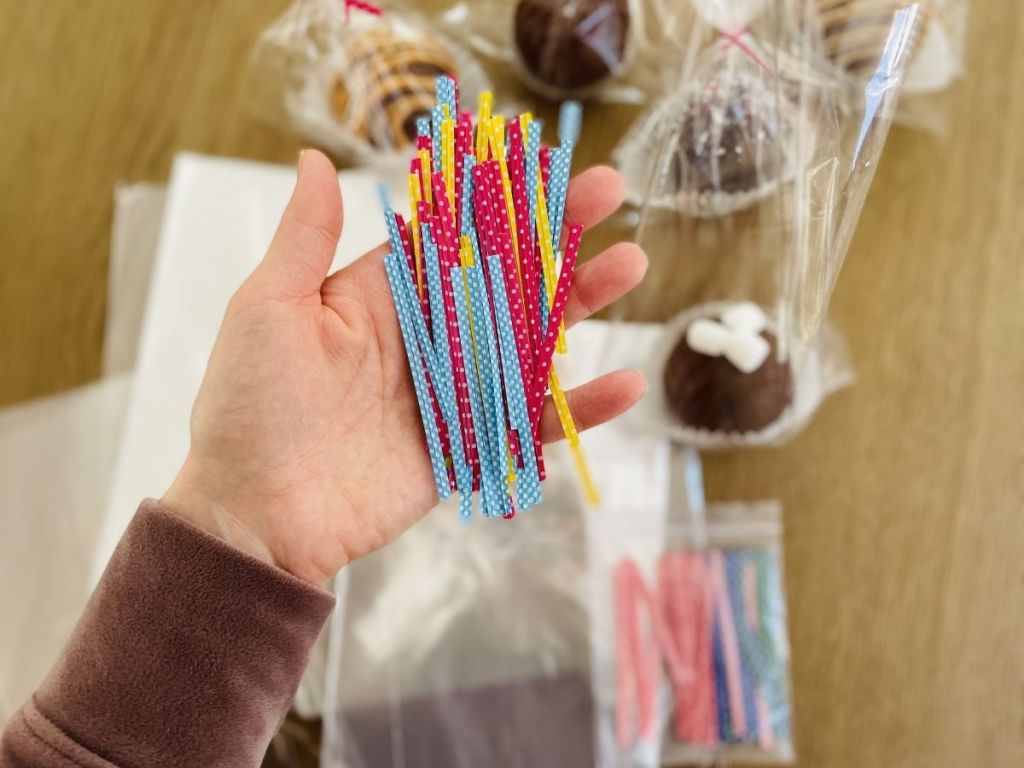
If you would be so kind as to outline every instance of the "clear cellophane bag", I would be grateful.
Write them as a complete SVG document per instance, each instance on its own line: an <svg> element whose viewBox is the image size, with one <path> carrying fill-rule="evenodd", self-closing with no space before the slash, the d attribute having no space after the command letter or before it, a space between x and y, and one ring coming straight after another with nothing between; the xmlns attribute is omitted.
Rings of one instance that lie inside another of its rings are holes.
<svg viewBox="0 0 1024 768"><path fill-rule="evenodd" d="M459 768L530 766L555 768L592 764L592 703L589 683L588 622L585 601L584 505L571 475L571 459L557 450L547 451L551 477L545 485L545 501L512 520L479 517L469 524L460 520L456 506L446 501L398 541L347 568L346 614L331 626L322 764L339 768L397 768L404 766Z"/></svg>
<svg viewBox="0 0 1024 768"><path fill-rule="evenodd" d="M616 158L639 216L638 239L652 263L643 286L615 306L616 320L666 322L664 340L649 361L650 403L641 413L647 425L702 449L783 443L804 427L827 395L853 380L843 338L826 323L828 304L887 136L921 18L919 8L911 5L892 14L859 110L852 113L824 49L813 0L783 0L753 6L754 17L723 27L720 18L704 12L677 30L685 61L677 88L651 108L617 150ZM727 0L707 1L713 7L731 7Z"/></svg>
<svg viewBox="0 0 1024 768"><path fill-rule="evenodd" d="M417 119L428 116L435 99L436 78L442 74L455 77L468 104L474 103L479 93L490 88L489 79L474 57L454 39L437 30L414 7L400 8L398 3L350 3L343 0L296 0L288 10L262 33L253 51L248 84L252 101L260 113L346 161L364 164L402 162L415 143Z"/></svg>
<svg viewBox="0 0 1024 768"><path fill-rule="evenodd" d="M431 0L423 5L434 10L430 17L438 27L465 40L471 49L489 60L510 68L531 91L551 100L581 99L620 104L640 104L669 87L676 67L672 59L665 56L667 40L662 18L664 0Z"/></svg>

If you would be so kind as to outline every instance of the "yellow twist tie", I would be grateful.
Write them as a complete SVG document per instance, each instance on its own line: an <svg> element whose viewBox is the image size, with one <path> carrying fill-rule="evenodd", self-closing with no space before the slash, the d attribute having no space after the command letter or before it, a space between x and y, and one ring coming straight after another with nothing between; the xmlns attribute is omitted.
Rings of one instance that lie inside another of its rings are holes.
<svg viewBox="0 0 1024 768"><path fill-rule="evenodd" d="M478 113L476 142L477 160L480 164L487 160L487 141L488 127L490 123L493 104L493 94L489 91L485 91L480 94L479 101L479 109Z"/></svg>
<svg viewBox="0 0 1024 768"><path fill-rule="evenodd" d="M492 118L489 136L492 152L498 160L506 213L509 224L513 249L513 254L516 266L520 295L525 305L525 293L523 281L519 242L518 242L514 200L507 163L504 151L504 120L500 115Z"/></svg>
<svg viewBox="0 0 1024 768"><path fill-rule="evenodd" d="M420 165L420 171L425 202L433 208L432 185L431 175L432 173L432 166L430 154L425 148L419 151Z"/></svg>
<svg viewBox="0 0 1024 768"><path fill-rule="evenodd" d="M536 220L542 260L542 267L545 278L545 290L549 309L553 304L557 279L555 259L551 241L552 237L547 211L546 196L542 179L538 179L537 186L537 211Z"/></svg>
<svg viewBox="0 0 1024 768"><path fill-rule="evenodd" d="M421 254L420 231L418 217L418 204L421 200L420 185L420 180L416 173L409 173L409 194L413 204L410 219L414 256L414 264L418 295L421 301L423 297L423 279L421 263Z"/></svg>
<svg viewBox="0 0 1024 768"><path fill-rule="evenodd" d="M600 496L598 492L581 446L577 429L573 421L565 393L561 386L554 364L553 363L549 375L549 383L553 401L562 429L574 458L587 502L595 506L600 505Z"/></svg>
<svg viewBox="0 0 1024 768"><path fill-rule="evenodd" d="M454 123L446 116L442 123L442 141L443 145L442 166L450 209L454 216L455 208L455 157L454 134ZM447 104L444 109L447 113Z"/></svg>

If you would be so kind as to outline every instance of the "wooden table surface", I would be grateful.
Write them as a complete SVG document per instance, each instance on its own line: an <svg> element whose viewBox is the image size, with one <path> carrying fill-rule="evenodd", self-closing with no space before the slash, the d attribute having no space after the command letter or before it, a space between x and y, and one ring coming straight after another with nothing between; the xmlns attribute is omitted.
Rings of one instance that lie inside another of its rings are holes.
<svg viewBox="0 0 1024 768"><path fill-rule="evenodd" d="M1019 133L1024 116L1024 8L1018 0L989 0L972 7L968 82L954 90L948 140L897 129L892 135L834 301L833 316L849 337L858 372L858 385L827 402L810 428L785 448L711 458L707 470L711 499L780 497L786 506L786 552L799 765L814 768L1024 766L1024 202L1024 151ZM287 3L238 0L0 0L0 405L87 383L100 369L113 187L117 181L166 180L173 154L183 149L290 163L301 143L251 119L238 85L254 35ZM624 120L610 119L606 137L587 151L595 158Z"/></svg>

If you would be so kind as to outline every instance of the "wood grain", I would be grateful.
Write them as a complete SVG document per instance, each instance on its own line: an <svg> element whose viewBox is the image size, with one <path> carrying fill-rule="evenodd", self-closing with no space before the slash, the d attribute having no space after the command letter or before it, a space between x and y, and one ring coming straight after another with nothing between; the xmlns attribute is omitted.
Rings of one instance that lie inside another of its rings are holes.
<svg viewBox="0 0 1024 768"><path fill-rule="evenodd" d="M777 497L784 501L799 765L814 768L1024 766L1024 243L1024 154L1018 134L1024 118L1024 10L1016 0L974 3L969 51L970 81L953 91L950 132L945 141L899 129L893 133L837 292L832 313L849 338L859 375L858 385L827 402L810 429L784 448L709 458L709 496L718 499ZM289 162L301 144L252 118L239 85L253 38L287 3L237 0L0 0L0 405L79 385L99 375L113 187L119 180L165 180L175 152L189 150ZM586 160L603 157L630 115L605 109L588 126Z"/></svg>

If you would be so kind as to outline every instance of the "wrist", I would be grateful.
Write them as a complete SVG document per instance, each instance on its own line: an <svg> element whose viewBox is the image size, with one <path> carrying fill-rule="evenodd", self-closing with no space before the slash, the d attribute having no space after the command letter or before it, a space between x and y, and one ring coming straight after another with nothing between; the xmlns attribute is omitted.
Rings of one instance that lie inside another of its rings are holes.
<svg viewBox="0 0 1024 768"><path fill-rule="evenodd" d="M222 499L208 491L190 460L187 460L166 494L160 499L161 506L168 511L219 538L234 548L248 555L280 567L271 548L263 538Z"/></svg>

